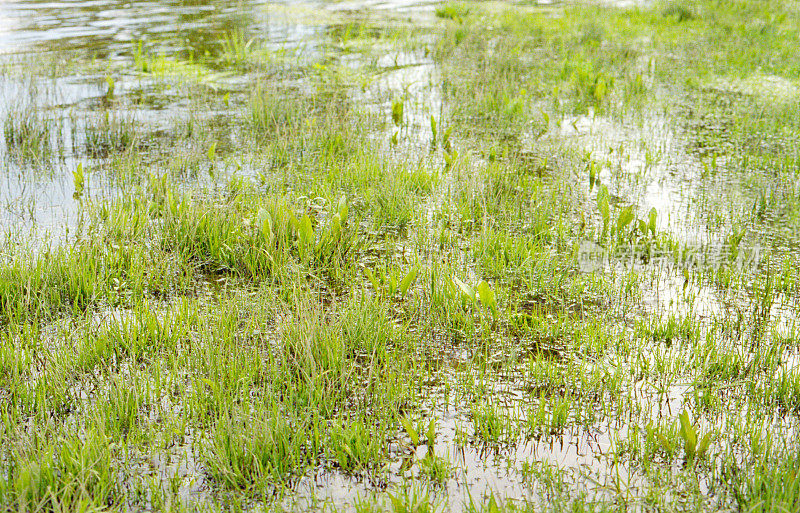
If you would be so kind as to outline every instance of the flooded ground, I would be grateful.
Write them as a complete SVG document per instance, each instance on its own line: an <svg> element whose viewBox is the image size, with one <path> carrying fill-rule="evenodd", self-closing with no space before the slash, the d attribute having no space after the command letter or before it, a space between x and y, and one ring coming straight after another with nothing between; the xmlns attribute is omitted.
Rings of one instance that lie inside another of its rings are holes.
<svg viewBox="0 0 800 513"><path fill-rule="evenodd" d="M800 507L797 434L800 427L800 345L797 334L800 185L796 139L800 133L796 6L790 3L719 5L712 2L442 2L429 0L297 2L153 2L0 2L1 231L0 304L0 505L9 511L314 510L358 511L665 510L792 511Z"/></svg>

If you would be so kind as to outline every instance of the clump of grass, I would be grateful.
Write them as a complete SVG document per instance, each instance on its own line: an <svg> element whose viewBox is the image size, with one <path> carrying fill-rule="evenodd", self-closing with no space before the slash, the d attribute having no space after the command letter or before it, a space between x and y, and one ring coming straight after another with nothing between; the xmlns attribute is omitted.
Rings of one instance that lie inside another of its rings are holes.
<svg viewBox="0 0 800 513"><path fill-rule="evenodd" d="M250 105L250 124L257 133L267 136L285 137L300 133L304 127L305 120L310 119L315 107L311 100L299 94L285 93L269 87L258 86L251 98Z"/></svg>
<svg viewBox="0 0 800 513"><path fill-rule="evenodd" d="M51 441L41 441L24 456L18 455L7 479L0 479L0 496L5 504L19 511L46 511L50 512L82 510L97 510L122 504L116 473L111 465L112 449L110 441L101 431L91 431L85 434L67 436Z"/></svg>
<svg viewBox="0 0 800 513"><path fill-rule="evenodd" d="M52 120L47 117L40 110L33 107L28 107L16 111L12 111L8 113L3 123L5 142L10 155L24 162L43 164L53 156L52 139L54 135L55 125Z"/></svg>
<svg viewBox="0 0 800 513"><path fill-rule="evenodd" d="M424 458L419 461L420 472L433 482L443 486L452 476L454 469L449 459L435 454L430 448L429 451Z"/></svg>
<svg viewBox="0 0 800 513"><path fill-rule="evenodd" d="M669 18L674 18L678 23L695 19L696 15L693 9L689 5L678 3L673 3L668 4L662 11L662 16Z"/></svg>
<svg viewBox="0 0 800 513"><path fill-rule="evenodd" d="M210 272L231 272L254 280L277 279L285 272L287 265L303 265L327 271L335 280L351 265L350 258L358 249L360 243L355 223L347 220L346 199L340 200L340 207L324 219L314 220L307 214L300 214L283 198L261 199L255 189L246 188L229 200L222 209L220 204L193 200L189 197L178 197L169 190L158 201L163 203L164 220L163 241L165 251L178 253L182 260L193 262Z"/></svg>
<svg viewBox="0 0 800 513"><path fill-rule="evenodd" d="M149 75L162 80L170 79L180 82L199 82L209 76L210 72L207 68L199 63L191 56L187 59L172 58L163 54L158 54L154 55L145 49L143 42L139 42L133 51L134 66L138 72Z"/></svg>
<svg viewBox="0 0 800 513"><path fill-rule="evenodd" d="M380 468L386 457L386 442L387 434L379 428L387 426L377 426L372 423L356 419L348 422L343 426L336 426L332 427L328 450L331 459L343 470L353 473L364 472Z"/></svg>
<svg viewBox="0 0 800 513"><path fill-rule="evenodd" d="M86 154L93 158L105 158L128 151L134 147L138 141L137 128L135 121L123 119L106 111L99 121L93 123L87 122L85 128L85 141L84 146Z"/></svg>
<svg viewBox="0 0 800 513"><path fill-rule="evenodd" d="M273 408L273 411L254 418L244 418L240 419L223 416L217 420L211 430L203 455L205 465L210 476L219 484L230 489L264 493L305 468L313 454L313 448L308 446L307 438L310 434L302 419L287 419L283 412Z"/></svg>
<svg viewBox="0 0 800 513"><path fill-rule="evenodd" d="M343 154L351 153L357 155L363 151L355 141L363 143L361 131L361 114L352 108L346 98L334 97L326 97L324 92L308 95L296 90L283 90L270 86L258 86L251 96L249 106L249 124L257 141L268 147L283 153L289 153L292 159L305 155L315 158L321 154L327 158L336 158L338 163Z"/></svg>
<svg viewBox="0 0 800 513"><path fill-rule="evenodd" d="M484 403L474 407L471 414L472 418L475 436L480 440L492 444L509 443L513 443L517 441L521 433L518 419L514 418L513 412L505 411L502 407L487 401L482 402Z"/></svg>
<svg viewBox="0 0 800 513"><path fill-rule="evenodd" d="M218 58L226 68L234 67L247 68L259 64L259 57L265 57L264 53L256 41L255 37L250 37L242 30L227 32L221 42L221 51Z"/></svg>
<svg viewBox="0 0 800 513"><path fill-rule="evenodd" d="M469 7L462 3L450 2L436 7L435 13L437 17L461 22L469 15L471 11Z"/></svg>
<svg viewBox="0 0 800 513"><path fill-rule="evenodd" d="M104 303L117 305L126 302L126 297L142 297L145 288L158 295L160 291L173 289L182 279L174 279L185 272L177 270L181 265L163 254L118 243L110 247L102 239L69 247L56 248L25 260L16 260L11 264L0 267L0 322L15 323L36 320L47 320L68 312L75 315Z"/></svg>
<svg viewBox="0 0 800 513"><path fill-rule="evenodd" d="M188 398L192 415L198 422L209 423L211 433L203 443L202 456L211 478L225 488L259 493L281 486L321 461L347 472L356 474L379 472L387 454L387 443L396 423L398 404L407 397L410 363L397 360L397 354L404 350L403 341L388 319L385 305L364 297L349 300L334 312L325 312L307 298L282 315L285 319L278 328L283 341L266 355L243 339L238 325L254 312L244 311L242 301L228 301L215 313L205 318L202 340L191 365L195 388ZM250 402L254 394L262 398L255 405Z"/></svg>
<svg viewBox="0 0 800 513"><path fill-rule="evenodd" d="M800 475L797 470L800 466L800 456L796 451L777 456L763 456L749 472L743 472L739 469L732 468L727 471L738 507L743 510L754 510L771 511L790 510L800 505Z"/></svg>

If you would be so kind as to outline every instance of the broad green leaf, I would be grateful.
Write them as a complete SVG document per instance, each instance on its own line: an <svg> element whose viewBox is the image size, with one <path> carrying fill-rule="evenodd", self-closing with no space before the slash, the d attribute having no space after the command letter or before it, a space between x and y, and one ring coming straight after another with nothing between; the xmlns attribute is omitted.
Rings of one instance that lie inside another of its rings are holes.
<svg viewBox="0 0 800 513"><path fill-rule="evenodd" d="M341 231L341 216L337 213L332 217L331 222L331 233L334 235L338 235Z"/></svg>
<svg viewBox="0 0 800 513"><path fill-rule="evenodd" d="M619 233L629 224L634 220L635 216L633 211L633 207L632 205L623 209L620 213L617 220L617 229Z"/></svg>
<svg viewBox="0 0 800 513"><path fill-rule="evenodd" d="M346 196L342 196L339 200L337 206L337 211L341 219L342 224L346 223L349 210Z"/></svg>
<svg viewBox="0 0 800 513"><path fill-rule="evenodd" d="M398 493L398 495L389 494L390 499L392 503L392 510L396 512L402 513L406 511L407 509L401 497Z"/></svg>
<svg viewBox="0 0 800 513"><path fill-rule="evenodd" d="M390 296L394 295L395 291L396 291L398 286L397 279L393 276L389 275L384 281L386 284L388 289L388 293Z"/></svg>
<svg viewBox="0 0 800 513"><path fill-rule="evenodd" d="M407 274L400 283L399 288L401 296L405 297L407 292L410 287L414 282L416 280L419 269L418 266L414 266Z"/></svg>
<svg viewBox="0 0 800 513"><path fill-rule="evenodd" d="M270 213L263 207L258 210L256 217L256 220L260 229L262 237L267 244L271 244L274 236L273 233L272 221Z"/></svg>
<svg viewBox="0 0 800 513"><path fill-rule="evenodd" d="M298 230L301 241L305 244L310 244L314 237L314 232L312 223L311 219L308 214L304 214L299 223Z"/></svg>
<svg viewBox="0 0 800 513"><path fill-rule="evenodd" d="M696 432L689 418L688 413L684 410L679 416L681 427L680 433L685 442L685 448L687 455L694 456L697 446L697 441Z"/></svg>
<svg viewBox="0 0 800 513"><path fill-rule="evenodd" d="M286 214L284 215L288 216L288 222L291 227L292 227L293 231L298 231L299 229L299 222L294 214L295 213L289 212L288 210L283 212Z"/></svg>
<svg viewBox="0 0 800 513"><path fill-rule="evenodd" d="M419 434L410 419L406 417L400 419L401 423L409 437L413 445L415 446L419 445Z"/></svg>
<svg viewBox="0 0 800 513"><path fill-rule="evenodd" d="M490 309L494 318L497 319L498 313L497 305L494 292L486 281L481 281L477 287L477 291L480 298L482 304Z"/></svg>
<svg viewBox="0 0 800 513"><path fill-rule="evenodd" d="M696 451L696 455L701 458L705 455L710 445L712 437L711 438L711 433L707 433L701 440L698 445Z"/></svg>
<svg viewBox="0 0 800 513"><path fill-rule="evenodd" d="M499 513L502 511L501 510L494 495L495 494L492 494L489 499L488 506L488 513Z"/></svg>
<svg viewBox="0 0 800 513"><path fill-rule="evenodd" d="M650 212L649 213L649 220L648 227L652 235L655 236L656 230L657 212L655 208L651 208Z"/></svg>
<svg viewBox="0 0 800 513"><path fill-rule="evenodd" d="M449 127L444 131L442 139L442 146L445 150L450 151L451 147L450 141L450 137L452 132L453 127Z"/></svg>
<svg viewBox="0 0 800 513"><path fill-rule="evenodd" d="M427 433L427 445L432 448L435 442L436 434L436 426L435 419L431 419L428 426Z"/></svg>
<svg viewBox="0 0 800 513"><path fill-rule="evenodd" d="M599 191L597 197L598 209L605 224L609 223L610 215L610 211L608 198L609 194L606 186L602 186Z"/></svg>
<svg viewBox="0 0 800 513"><path fill-rule="evenodd" d="M655 433L655 434L662 446L662 447L665 451L666 452L670 454L673 452L673 448L671 443L662 433L658 432Z"/></svg>
<svg viewBox="0 0 800 513"><path fill-rule="evenodd" d="M475 292L473 288L467 285L456 277L454 275L451 280L456 284L463 294L471 300L474 301L475 297Z"/></svg>
<svg viewBox="0 0 800 513"><path fill-rule="evenodd" d="M172 191L168 189L166 194L167 198L167 204L169 205L169 209L170 213L174 216L178 216L178 205L177 200Z"/></svg>
<svg viewBox="0 0 800 513"><path fill-rule="evenodd" d="M85 181L84 180L84 174L83 167L82 163L78 163L76 170L73 173L73 177L75 192L75 194L80 195L83 193Z"/></svg>
<svg viewBox="0 0 800 513"><path fill-rule="evenodd" d="M486 281L481 281L477 287L477 291L482 304L488 307L491 307L496 304L495 299L494 293Z"/></svg>
<svg viewBox="0 0 800 513"><path fill-rule="evenodd" d="M392 120L396 126L401 126L403 119L403 114L404 104L402 100L397 99L393 101L392 108Z"/></svg>
<svg viewBox="0 0 800 513"><path fill-rule="evenodd" d="M365 274L370 281L376 293L376 294L380 292L380 288L377 280L374 274L369 268L365 268L364 270Z"/></svg>

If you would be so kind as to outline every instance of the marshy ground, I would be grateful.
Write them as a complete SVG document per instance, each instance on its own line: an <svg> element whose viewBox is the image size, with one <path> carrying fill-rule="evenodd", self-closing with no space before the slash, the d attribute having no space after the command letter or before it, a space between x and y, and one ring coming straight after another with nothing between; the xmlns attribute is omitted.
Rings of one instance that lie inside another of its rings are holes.
<svg viewBox="0 0 800 513"><path fill-rule="evenodd" d="M581 2L241 2L157 0L127 3L0 3L2 66L0 73L0 158L0 509L4 511L552 511L800 511L800 287L797 270L800 265L800 7L793 1Z"/></svg>

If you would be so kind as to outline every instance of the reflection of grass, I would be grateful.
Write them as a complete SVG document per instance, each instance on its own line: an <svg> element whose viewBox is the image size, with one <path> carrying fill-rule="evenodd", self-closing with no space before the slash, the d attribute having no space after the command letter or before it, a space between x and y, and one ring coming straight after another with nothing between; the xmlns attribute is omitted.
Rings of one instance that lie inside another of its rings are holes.
<svg viewBox="0 0 800 513"><path fill-rule="evenodd" d="M168 57L162 54L153 55L145 50L141 41L135 49L133 55L135 68L139 72L163 80L167 79L181 81L198 82L208 78L211 74L210 70L201 64L191 60L182 60Z"/></svg>

